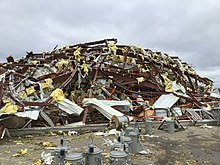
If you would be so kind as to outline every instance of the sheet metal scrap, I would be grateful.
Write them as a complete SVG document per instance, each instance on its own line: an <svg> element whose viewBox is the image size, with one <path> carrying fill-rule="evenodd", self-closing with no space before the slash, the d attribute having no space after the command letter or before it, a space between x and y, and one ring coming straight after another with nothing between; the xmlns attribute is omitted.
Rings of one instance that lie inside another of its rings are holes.
<svg viewBox="0 0 220 165"><path fill-rule="evenodd" d="M11 56L7 58L7 63L0 63L0 104L1 108L5 109L4 113L11 113L31 111L33 110L46 111L48 115L55 109L60 108L70 114L80 115L83 110L80 106L84 98L96 98L102 100L108 99L117 100L127 100L132 104L133 108L122 113L129 114L138 114L144 110L152 108L153 103L163 94L171 93L180 98L175 104L183 108L200 108L209 104L218 104L219 99L213 103L213 99L210 95L213 83L210 79L199 76L193 68L186 63L181 61L178 57L172 57L165 53L157 52L137 46L121 45L117 45L117 39L106 39L98 41L67 46L47 52L40 53L28 52L24 58L16 61ZM57 90L62 93L57 96L62 98L55 101L50 94ZM14 105L14 111L10 111ZM64 97L66 101L63 103ZM67 111L65 107L69 107Z"/></svg>

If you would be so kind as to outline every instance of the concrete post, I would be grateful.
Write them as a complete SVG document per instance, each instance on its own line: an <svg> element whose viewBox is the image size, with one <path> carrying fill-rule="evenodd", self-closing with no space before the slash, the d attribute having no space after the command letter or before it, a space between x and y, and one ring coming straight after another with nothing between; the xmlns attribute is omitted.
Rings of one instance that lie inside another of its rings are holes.
<svg viewBox="0 0 220 165"><path fill-rule="evenodd" d="M146 120L145 123L145 134L147 134L152 135L153 131L152 129L153 125L153 121L151 120Z"/></svg>
<svg viewBox="0 0 220 165"><path fill-rule="evenodd" d="M141 145L139 139L139 135L135 132L131 132L130 131L129 136L132 140L131 146L131 150L133 154L141 152L140 151Z"/></svg>
<svg viewBox="0 0 220 165"><path fill-rule="evenodd" d="M174 120L168 120L166 121L167 125L167 128L169 133L174 133L175 131L175 125Z"/></svg>
<svg viewBox="0 0 220 165"><path fill-rule="evenodd" d="M80 153L71 153L67 155L66 155L65 159L65 163L67 163L67 162L71 164L69 165L83 165L84 164L83 161L83 155Z"/></svg>
<svg viewBox="0 0 220 165"><path fill-rule="evenodd" d="M110 152L109 163L111 165L127 165L127 154L123 151L112 151Z"/></svg>
<svg viewBox="0 0 220 165"><path fill-rule="evenodd" d="M89 148L88 152L86 154L86 160L85 158L86 165L102 165L103 163L101 154L101 150L99 148L95 147L92 145L90 145Z"/></svg>

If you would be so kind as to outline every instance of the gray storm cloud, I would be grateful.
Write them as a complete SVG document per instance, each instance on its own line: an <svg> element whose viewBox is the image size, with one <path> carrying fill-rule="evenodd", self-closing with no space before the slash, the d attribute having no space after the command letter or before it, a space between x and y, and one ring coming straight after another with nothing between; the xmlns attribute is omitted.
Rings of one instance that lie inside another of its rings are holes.
<svg viewBox="0 0 220 165"><path fill-rule="evenodd" d="M88 1L84 0L79 1L63 0L65 1L46 0L38 0L34 1L24 0L9 1L5 0L0 0L0 61L4 61L5 57L9 55L19 58L25 55L25 51L31 50L36 52L52 50L54 46L58 44L60 46L84 42L106 38L117 38L120 44L140 45L144 47L160 51L179 56L184 61L195 67L198 72L214 80L216 86L220 87L220 60L219 56L220 48L220 1L216 0L187 0L183 1L177 0L161 0L155 1L139 0L135 1L129 0L124 0L118 1L108 0L104 1L100 0L92 0Z"/></svg>

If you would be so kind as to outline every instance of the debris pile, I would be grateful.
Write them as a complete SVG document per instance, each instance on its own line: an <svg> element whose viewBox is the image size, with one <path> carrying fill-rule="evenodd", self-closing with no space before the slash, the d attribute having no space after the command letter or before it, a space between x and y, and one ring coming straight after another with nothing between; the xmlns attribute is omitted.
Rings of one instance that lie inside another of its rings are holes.
<svg viewBox="0 0 220 165"><path fill-rule="evenodd" d="M22 117L26 120L13 127L28 127L31 123L36 126L48 126L63 125L83 120L84 123L99 123L108 122L114 115L119 116L128 115L130 120L135 119L141 120L146 118L169 117L173 116L179 119L188 119L195 121L206 119L214 120L216 117L212 111L219 108L220 98L211 96L213 82L210 79L199 76L192 67L185 62L183 62L177 57L173 57L161 52L157 52L137 46L117 45L117 39L106 39L104 40L62 47L58 49L55 47L53 51L40 53L28 52L25 57L16 61L11 55L7 59L7 63L0 63L0 123L6 127L10 127L9 118L15 116Z"/></svg>

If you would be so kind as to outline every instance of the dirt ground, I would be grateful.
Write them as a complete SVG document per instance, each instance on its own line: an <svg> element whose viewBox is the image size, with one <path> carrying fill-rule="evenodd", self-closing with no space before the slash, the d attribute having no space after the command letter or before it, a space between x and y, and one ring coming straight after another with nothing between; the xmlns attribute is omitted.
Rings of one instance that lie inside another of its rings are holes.
<svg viewBox="0 0 220 165"><path fill-rule="evenodd" d="M180 165L184 164L189 165L198 165L202 164L213 165L220 165L220 127L214 126L212 128L190 127L184 131L176 132L173 134L164 131L158 130L154 130L154 134L152 137L146 136L141 136L142 146L142 150L150 151L150 153L146 155L132 155L132 164L136 165L159 164L164 165L171 164ZM44 150L47 154L53 151L45 148L45 142L53 142L49 144L59 144L60 138L60 133L52 134L48 133L43 135L28 135L20 137L5 138L0 141L0 164L3 165L9 164L13 165L20 164L32 164L41 158L41 154ZM104 161L108 155L110 147L104 144L103 138L112 140L115 138L113 135L109 136L94 136L94 133L88 133L80 135L79 134L70 136L66 135L64 136L68 141L71 151L84 152L86 151L87 147L91 140L91 137L93 137L93 144L98 147L102 149ZM21 149L24 151L24 155L13 155L21 151ZM27 149L27 154L24 150Z"/></svg>

